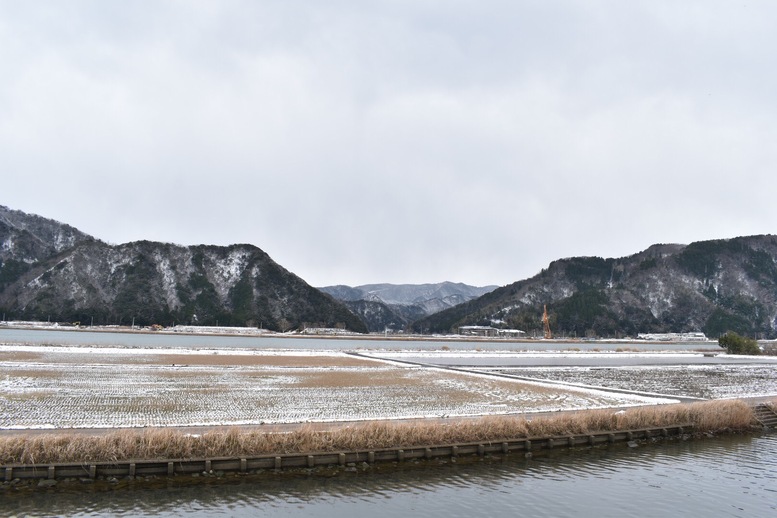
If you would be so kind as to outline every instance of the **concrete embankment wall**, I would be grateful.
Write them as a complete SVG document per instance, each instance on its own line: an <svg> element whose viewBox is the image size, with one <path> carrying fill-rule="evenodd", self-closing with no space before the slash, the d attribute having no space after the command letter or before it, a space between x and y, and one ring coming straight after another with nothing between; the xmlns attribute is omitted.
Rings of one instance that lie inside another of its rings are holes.
<svg viewBox="0 0 777 518"><path fill-rule="evenodd" d="M234 458L141 460L110 462L94 462L35 465L10 465L0 466L0 474L4 474L5 481L38 479L42 480L114 478L189 475L214 472L233 473L248 473L264 470L295 468L312 468L320 466L344 466L357 463L401 462L414 459L429 459L465 456L481 456L566 447L593 446L628 441L680 437L693 432L692 425L677 426L566 436L522 439L483 443L466 443L454 445L383 449L371 451L331 452L323 453L268 455Z"/></svg>

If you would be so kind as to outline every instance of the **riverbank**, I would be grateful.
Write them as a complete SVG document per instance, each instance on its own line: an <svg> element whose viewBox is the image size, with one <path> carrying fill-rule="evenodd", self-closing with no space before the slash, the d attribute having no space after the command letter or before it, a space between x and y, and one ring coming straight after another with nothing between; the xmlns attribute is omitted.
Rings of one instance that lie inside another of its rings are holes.
<svg viewBox="0 0 777 518"><path fill-rule="evenodd" d="M0 467L70 463L116 462L142 459L239 458L277 454L306 454L314 452L345 452L466 443L500 443L505 441L618 432L630 430L688 426L697 434L750 430L757 425L751 405L739 400L724 400L698 403L635 408L624 410L590 410L531 418L526 416L494 417L447 422L400 424L388 422L373 422L323 431L303 426L294 431L282 433L268 433L257 430L244 431L237 427L218 429L199 435L168 429L121 430L100 435L73 434L62 431L39 435L0 437Z"/></svg>
<svg viewBox="0 0 777 518"><path fill-rule="evenodd" d="M86 487L102 490L126 487L154 487L158 484L207 482L213 479L268 475L361 472L422 462L453 463L502 458L515 454L528 458L538 455L542 457L557 449L610 447L622 443L631 448L657 441L678 440L754 431L759 428L753 408L743 401L729 400L614 411L581 411L570 414L523 419L519 418L487 418L465 422L422 424L369 423L357 427L320 431L304 428L288 433L244 432L237 428L213 431L199 436L167 430L124 431L102 436L83 436L64 434L0 440L0 472L5 474L0 490L14 493L59 487L66 491ZM25 463L7 463L8 458L29 461ZM775 404L772 400L769 412L774 417Z"/></svg>
<svg viewBox="0 0 777 518"><path fill-rule="evenodd" d="M568 438L548 449L536 441L527 452L520 441L508 444L508 453L503 453L501 444L483 446L499 450L480 455L459 450L458 456L416 457L419 452L409 449L403 451L403 460L367 462L346 457L345 464L307 466L305 457L301 467L275 469L273 457L268 468L253 469L256 459L247 459L247 473L224 471L222 462L191 464L174 463L174 476L166 476L168 464L157 465L158 475L141 474L147 466L137 464L134 478L119 472L117 463L110 464L115 473L109 475L97 464L96 479L89 478L89 464L71 479L22 479L0 486L0 516L138 516L224 518L263 516L282 518L316 516L336 517L369 514L390 517L409 513L430 516L509 516L529 513L538 516L667 516L678 513L710 517L725 516L729 509L743 509L747 516L772 516L774 509L774 484L777 474L773 461L777 456L777 433L750 432L726 434L695 440L685 434L664 439L659 431L646 440L635 437L630 441L566 446ZM295 459L281 455L283 466Z"/></svg>

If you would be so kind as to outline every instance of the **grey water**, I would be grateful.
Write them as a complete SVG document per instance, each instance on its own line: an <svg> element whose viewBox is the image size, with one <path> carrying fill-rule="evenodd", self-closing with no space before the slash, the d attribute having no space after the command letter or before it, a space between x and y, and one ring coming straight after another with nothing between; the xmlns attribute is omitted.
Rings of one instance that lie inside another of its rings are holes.
<svg viewBox="0 0 777 518"><path fill-rule="evenodd" d="M210 516L263 516L380 517L407 515L450 518L459 516L602 517L702 516L709 517L777 517L777 434L766 434L651 443L634 448L618 445L539 452L527 459L521 452L494 458L396 464L348 471L275 473L183 483L176 479L159 487L129 484L109 491L86 486L70 490L54 489L16 492L4 488L0 494L0 516L69 516L80 517L115 516L203 517Z"/></svg>
<svg viewBox="0 0 777 518"><path fill-rule="evenodd" d="M700 349L723 351L713 342L701 343L695 342L684 343L588 342L547 342L542 340L518 342L503 340L488 340L468 341L446 340L381 339L377 337L363 338L334 338L316 337L304 338L269 336L210 335L163 333L118 332L102 331L0 328L0 343L37 345L108 346L136 348L231 348L264 349L343 350L433 351L437 350L464 351L562 351L570 349L582 351L613 351L622 347L642 351L692 351Z"/></svg>

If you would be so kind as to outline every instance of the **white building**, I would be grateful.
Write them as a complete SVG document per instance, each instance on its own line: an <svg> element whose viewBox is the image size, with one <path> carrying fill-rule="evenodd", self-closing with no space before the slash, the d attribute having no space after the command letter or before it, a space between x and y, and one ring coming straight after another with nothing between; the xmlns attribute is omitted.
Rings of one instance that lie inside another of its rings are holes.
<svg viewBox="0 0 777 518"><path fill-rule="evenodd" d="M522 337L526 335L525 331L514 329L499 329L489 326L461 326L459 329L459 335L470 336L495 337L510 338Z"/></svg>
<svg viewBox="0 0 777 518"><path fill-rule="evenodd" d="M497 329L490 326L471 326L459 326L459 334L466 336L477 336L492 337L497 335L498 331Z"/></svg>
<svg viewBox="0 0 777 518"><path fill-rule="evenodd" d="M641 333L636 337L641 340L655 341L684 342L707 341L708 339L703 332L690 332L686 333Z"/></svg>

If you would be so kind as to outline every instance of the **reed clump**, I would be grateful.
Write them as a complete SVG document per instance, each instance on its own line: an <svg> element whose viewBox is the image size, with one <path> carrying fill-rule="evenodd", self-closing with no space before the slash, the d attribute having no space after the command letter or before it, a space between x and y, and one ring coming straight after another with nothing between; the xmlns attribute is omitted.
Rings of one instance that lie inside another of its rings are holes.
<svg viewBox="0 0 777 518"><path fill-rule="evenodd" d="M130 460L208 458L343 451L359 451L379 449L481 442L493 442L527 438L552 437L692 424L696 433L712 433L725 430L742 431L750 429L755 423L752 407L735 399L699 403L641 407L623 411L593 410L537 417L522 416L486 417L478 419L440 421L420 424L395 423L379 421L322 432L306 425L290 433L273 433L235 428L213 431L197 437L172 429L121 430L101 435L63 433L22 436L0 437L0 464L42 464L76 462L114 462Z"/></svg>

